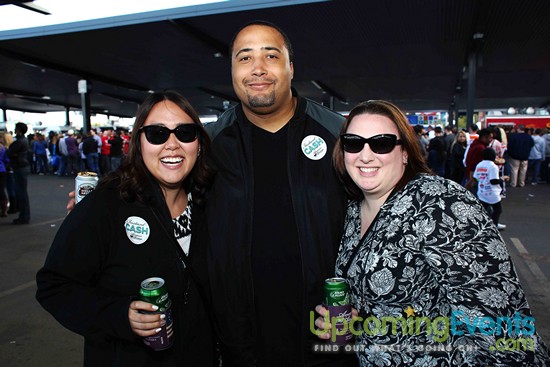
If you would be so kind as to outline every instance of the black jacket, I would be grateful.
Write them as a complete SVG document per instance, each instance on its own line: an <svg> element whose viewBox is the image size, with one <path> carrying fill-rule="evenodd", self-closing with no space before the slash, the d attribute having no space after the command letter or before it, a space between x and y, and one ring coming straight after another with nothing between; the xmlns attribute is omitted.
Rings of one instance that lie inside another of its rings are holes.
<svg viewBox="0 0 550 367"><path fill-rule="evenodd" d="M25 136L21 135L17 135L15 141L10 145L6 154L10 161L10 167L14 169L22 168L29 166L28 155L29 149L29 145L28 140Z"/></svg>
<svg viewBox="0 0 550 367"><path fill-rule="evenodd" d="M182 259L193 267L198 265L204 257L201 234L203 225L202 212L197 205L193 205L192 220L192 240L188 259L175 239L173 226L169 211L157 185L151 202L146 205L139 202L125 202L120 199L113 182L106 187L94 191L84 198L66 218L55 237L44 266L37 274L37 300L65 327L85 337L84 366L147 366L212 366L214 356L211 328L204 305ZM128 308L130 303L139 293L141 281L150 277L160 277L165 279L173 307L175 343L169 350L156 352L148 349L140 338L131 331L128 319ZM139 231L128 221L132 217L137 217L147 223L143 243L139 240Z"/></svg>
<svg viewBox="0 0 550 367"><path fill-rule="evenodd" d="M251 132L251 125L246 123L242 106L238 105L224 113L217 122L205 126L212 139L211 163L216 170L216 178L206 202L208 227L210 235L208 239L208 269L211 282L214 309L221 342L224 366L253 366L257 359L255 348L256 333L251 261L251 228L254 192ZM346 199L342 184L338 181L331 163L332 151L343 122L343 117L310 100L299 98L295 114L288 126L288 165L291 195L297 224L302 262L304 296L302 311L302 345L304 365L315 365L320 360L326 360L327 355L314 355L306 352L310 343L320 342L318 338L309 331L309 312L314 310L315 305L322 303L324 279L334 276L334 265L343 229ZM307 157L302 150L302 141L309 136L321 137L326 143L327 152L322 159L314 160ZM275 326L271 332L276 333L277 316L273 314ZM275 293L273 297L285 297Z"/></svg>
<svg viewBox="0 0 550 367"><path fill-rule="evenodd" d="M515 133L510 135L508 139L507 151L509 156L510 157L517 160L528 160L531 149L534 144L534 140L529 134L525 133Z"/></svg>

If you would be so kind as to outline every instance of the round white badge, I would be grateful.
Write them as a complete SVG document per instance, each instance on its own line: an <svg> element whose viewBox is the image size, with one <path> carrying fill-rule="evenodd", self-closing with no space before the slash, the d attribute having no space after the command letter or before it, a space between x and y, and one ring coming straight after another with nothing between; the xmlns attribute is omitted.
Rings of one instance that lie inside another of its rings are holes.
<svg viewBox="0 0 550 367"><path fill-rule="evenodd" d="M145 220L140 217L135 216L131 216L126 220L124 225L127 236L131 242L137 245L143 244L150 236L150 226Z"/></svg>
<svg viewBox="0 0 550 367"><path fill-rule="evenodd" d="M307 135L302 141L301 146L302 150L306 157L312 160L319 160L323 158L326 154L328 149L325 141L321 137L314 135Z"/></svg>

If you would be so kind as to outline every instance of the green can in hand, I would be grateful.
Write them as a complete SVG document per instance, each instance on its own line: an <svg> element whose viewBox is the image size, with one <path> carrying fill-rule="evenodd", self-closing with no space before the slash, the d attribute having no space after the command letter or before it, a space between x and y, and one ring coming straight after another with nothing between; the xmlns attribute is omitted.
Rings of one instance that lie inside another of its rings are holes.
<svg viewBox="0 0 550 367"><path fill-rule="evenodd" d="M158 306L158 310L146 313L159 314L165 314L165 324L158 333L152 336L144 338L144 343L152 349L157 351L166 349L172 346L174 340L173 327L173 320L171 307L171 303L165 283L164 279L158 277L146 278L141 284L140 293L140 298L141 300L152 304Z"/></svg>
<svg viewBox="0 0 550 367"><path fill-rule="evenodd" d="M349 343L353 340L353 335L349 328L352 317L352 313L349 294L349 286L344 278L335 277L326 279L324 285L324 306L329 311L328 318L332 324L331 341L333 344L342 345Z"/></svg>

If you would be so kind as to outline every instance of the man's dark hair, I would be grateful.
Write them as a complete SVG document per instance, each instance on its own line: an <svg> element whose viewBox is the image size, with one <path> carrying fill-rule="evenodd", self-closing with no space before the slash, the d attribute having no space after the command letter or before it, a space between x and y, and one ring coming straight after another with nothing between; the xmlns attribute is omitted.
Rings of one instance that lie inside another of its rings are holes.
<svg viewBox="0 0 550 367"><path fill-rule="evenodd" d="M274 24L270 22L261 20L255 20L250 22L249 22L244 25L238 29L232 38L229 47L229 57L231 57L235 41L239 33L245 28L249 26L256 25L270 27L274 29L279 33L280 33L283 38L286 49L287 48L289 55L289 61L293 63L293 51L292 46L290 40L286 34L281 28Z"/></svg>
<svg viewBox="0 0 550 367"><path fill-rule="evenodd" d="M490 136L492 132L488 129L482 129L478 131L478 137L480 138L486 136Z"/></svg>
<svg viewBox="0 0 550 367"><path fill-rule="evenodd" d="M414 125L413 130L414 128L415 133L418 134L422 133L423 129L424 129L422 125Z"/></svg>
<svg viewBox="0 0 550 367"><path fill-rule="evenodd" d="M496 153L494 149L490 148L487 148L483 150L481 156L483 160L495 161L496 157Z"/></svg>
<svg viewBox="0 0 550 367"><path fill-rule="evenodd" d="M16 133L18 132L24 135L25 134L27 133L28 129L28 128L26 124L22 122L19 122L15 124L15 129Z"/></svg>

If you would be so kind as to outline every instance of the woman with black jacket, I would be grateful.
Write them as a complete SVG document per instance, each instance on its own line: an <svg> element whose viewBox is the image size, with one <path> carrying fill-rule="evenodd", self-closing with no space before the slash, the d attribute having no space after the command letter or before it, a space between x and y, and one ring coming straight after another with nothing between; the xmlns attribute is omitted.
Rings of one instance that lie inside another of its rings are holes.
<svg viewBox="0 0 550 367"><path fill-rule="evenodd" d="M97 189L84 198L70 213L58 231L43 268L37 274L37 299L61 324L85 338L84 366L209 366L215 364L213 335L202 295L203 282L199 280L204 258L202 209L203 195L210 182L211 173L203 159L210 142L195 111L185 99L174 91L153 93L141 105L134 125L129 155L119 170L103 179ZM155 310L152 304L138 300L141 281L151 277L164 278L172 304L174 345L166 350L155 351L144 345L143 338L156 334L166 321L161 313L144 313Z"/></svg>

